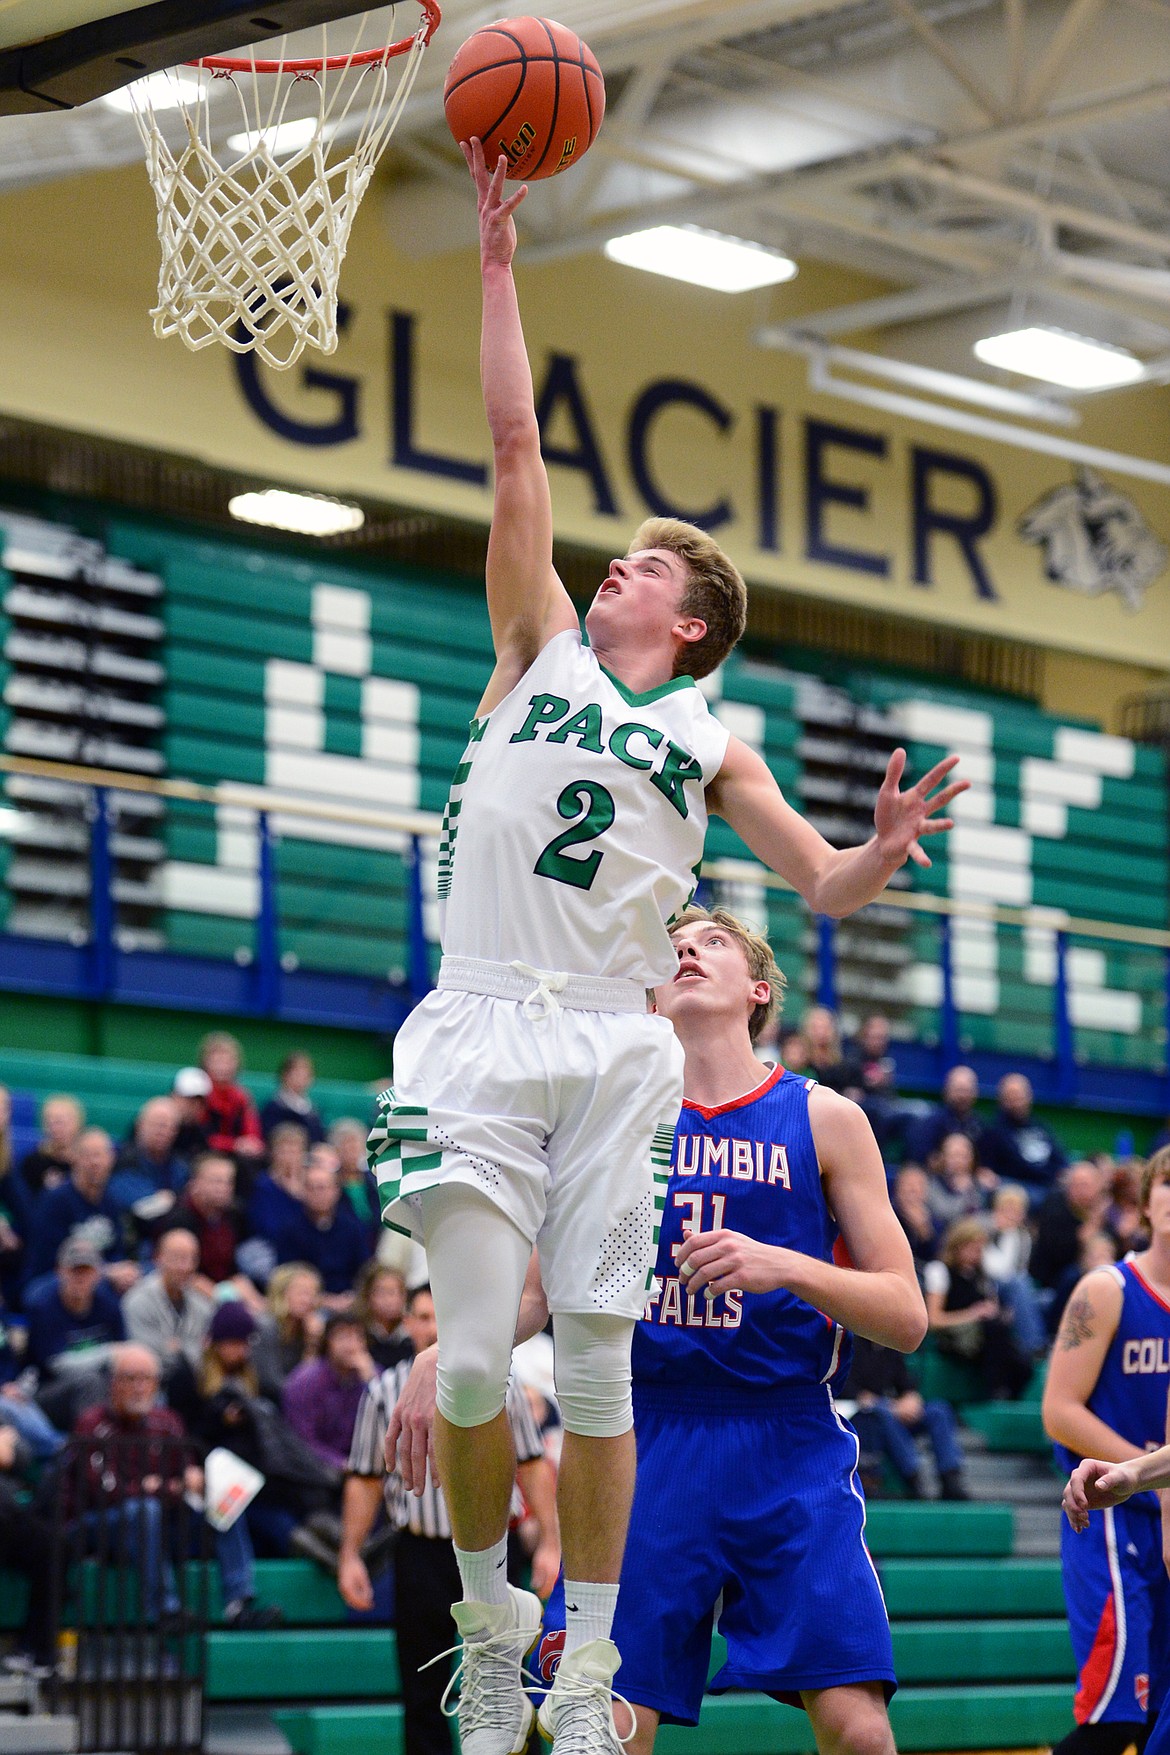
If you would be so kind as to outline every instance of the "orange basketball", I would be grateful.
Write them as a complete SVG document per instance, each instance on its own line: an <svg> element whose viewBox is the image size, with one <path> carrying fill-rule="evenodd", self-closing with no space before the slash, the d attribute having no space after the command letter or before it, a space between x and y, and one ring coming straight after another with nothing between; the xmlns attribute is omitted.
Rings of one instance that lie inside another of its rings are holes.
<svg viewBox="0 0 1170 1755"><path fill-rule="evenodd" d="M443 102L448 123L458 143L479 136L490 169L502 153L509 160L508 179L535 180L551 177L579 160L596 137L605 109L604 81L596 58L580 38L568 28L540 17L503 19L478 30L460 47L447 72Z"/></svg>

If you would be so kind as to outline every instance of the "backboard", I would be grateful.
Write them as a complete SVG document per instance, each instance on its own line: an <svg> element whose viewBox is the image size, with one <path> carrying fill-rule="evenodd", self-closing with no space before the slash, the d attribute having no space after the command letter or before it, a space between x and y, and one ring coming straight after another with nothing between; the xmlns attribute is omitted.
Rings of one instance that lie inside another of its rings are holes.
<svg viewBox="0 0 1170 1755"><path fill-rule="evenodd" d="M290 32L343 18L361 10L361 0L195 0L48 0L10 0L0 7L0 116L72 108L156 71L205 55L225 53Z"/></svg>

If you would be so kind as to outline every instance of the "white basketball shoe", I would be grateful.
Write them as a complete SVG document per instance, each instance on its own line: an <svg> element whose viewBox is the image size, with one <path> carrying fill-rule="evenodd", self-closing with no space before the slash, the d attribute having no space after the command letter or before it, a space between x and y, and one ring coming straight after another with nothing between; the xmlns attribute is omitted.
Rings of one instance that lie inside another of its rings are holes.
<svg viewBox="0 0 1170 1755"><path fill-rule="evenodd" d="M459 1682L458 1724L463 1755L520 1755L528 1740L534 1717L533 1707L524 1691L521 1672L523 1658L539 1637L543 1609L536 1595L508 1586L509 1600L504 1606L465 1601L452 1606L452 1613L463 1642L457 1674Z"/></svg>
<svg viewBox="0 0 1170 1755"><path fill-rule="evenodd" d="M539 1709L538 1727L542 1736L554 1744L553 1755L626 1755L624 1744L633 1734L636 1720L628 1702L613 1693L612 1682L621 1661L617 1646L609 1639L594 1639L561 1659L553 1686ZM630 1729L625 1738L618 1738L613 1713L615 1698L630 1716Z"/></svg>

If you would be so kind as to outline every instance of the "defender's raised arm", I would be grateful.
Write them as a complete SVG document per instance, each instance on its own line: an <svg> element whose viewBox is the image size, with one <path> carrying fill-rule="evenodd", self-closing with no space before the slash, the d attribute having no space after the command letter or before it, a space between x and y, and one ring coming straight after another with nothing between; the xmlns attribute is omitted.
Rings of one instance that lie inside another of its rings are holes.
<svg viewBox="0 0 1170 1755"><path fill-rule="evenodd" d="M508 162L502 157L489 174L479 140L461 145L477 190L483 301L481 375L485 409L492 437L494 468L494 502L487 561L487 596L497 665L480 710L487 713L510 690L548 640L561 631L577 626L577 614L553 567L551 501L535 415L533 386L511 265L517 243L513 214L527 192L524 186L505 198L503 182Z"/></svg>

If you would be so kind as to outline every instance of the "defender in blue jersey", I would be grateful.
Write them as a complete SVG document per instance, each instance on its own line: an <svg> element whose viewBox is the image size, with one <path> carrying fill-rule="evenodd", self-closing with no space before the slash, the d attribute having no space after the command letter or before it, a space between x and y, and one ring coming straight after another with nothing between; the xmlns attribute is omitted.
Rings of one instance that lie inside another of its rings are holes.
<svg viewBox="0 0 1170 1755"><path fill-rule="evenodd" d="M877 1576L864 1541L865 1504L856 1475L858 1440L833 1406L833 1387L846 1375L851 1330L909 1352L924 1337L925 1313L907 1242L889 1203L881 1155L859 1107L803 1076L762 1068L751 1045L772 1012L782 982L767 944L725 911L690 909L671 930L680 965L673 983L656 991L657 1008L672 1021L685 1053L684 1093L653 1278L632 1351L639 1476L613 1631L623 1659L614 1686L637 1710L632 1755L649 1755L660 1720L694 1725L699 1716L716 1620L727 1654L711 1688L761 1690L808 1710L820 1749L893 1751L886 1702L895 1685L889 1626Z"/></svg>
<svg viewBox="0 0 1170 1755"><path fill-rule="evenodd" d="M1163 1450L1170 1383L1170 1148L1151 1157L1142 1180L1141 1207L1152 1236L1149 1248L1117 1266L1095 1270L1082 1279L1066 1306L1051 1362L1043 1406L1046 1430L1056 1443L1058 1461L1073 1471L1064 1498L1070 1521L1062 1527L1062 1568L1078 1678L1073 1710L1077 1729L1058 1746L1063 1755L1119 1755L1132 1741L1140 1746L1170 1681L1170 1595L1164 1558L1163 1518L1153 1487L1170 1486L1170 1450Z"/></svg>

